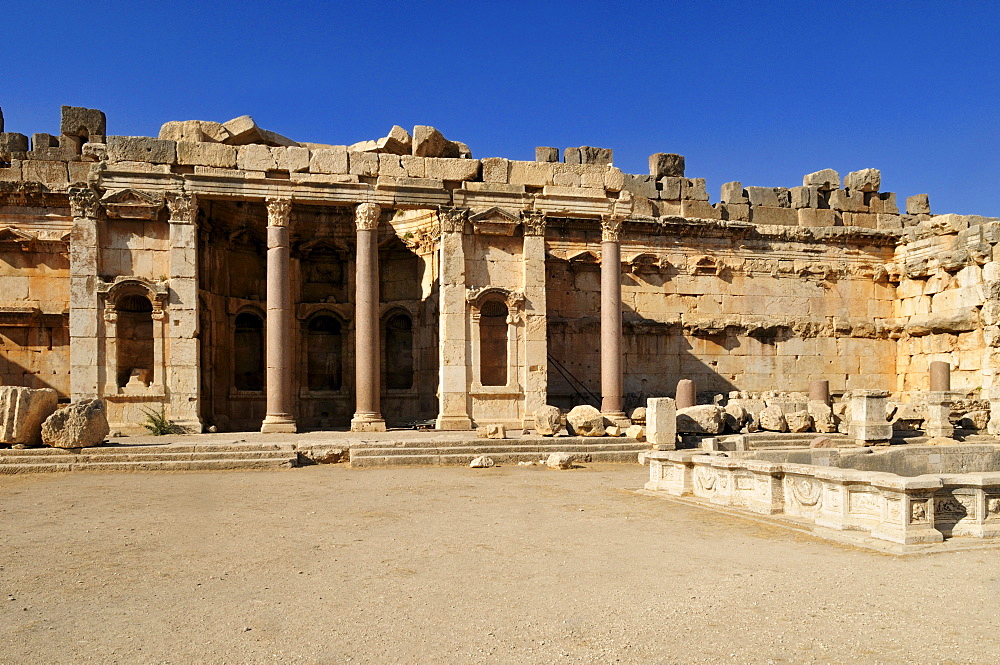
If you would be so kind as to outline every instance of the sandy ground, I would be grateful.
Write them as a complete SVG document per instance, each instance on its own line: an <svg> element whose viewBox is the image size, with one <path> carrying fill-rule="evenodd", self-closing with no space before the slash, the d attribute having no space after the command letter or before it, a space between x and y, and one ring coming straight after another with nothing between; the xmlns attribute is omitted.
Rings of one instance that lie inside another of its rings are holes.
<svg viewBox="0 0 1000 665"><path fill-rule="evenodd" d="M0 476L0 664L37 663L994 663L1000 660L999 600L1000 550L977 550L901 558L847 547L630 491L642 486L647 470L637 465L593 465L570 471L512 467L477 470L464 468L350 469L341 466L258 472L99 474Z"/></svg>

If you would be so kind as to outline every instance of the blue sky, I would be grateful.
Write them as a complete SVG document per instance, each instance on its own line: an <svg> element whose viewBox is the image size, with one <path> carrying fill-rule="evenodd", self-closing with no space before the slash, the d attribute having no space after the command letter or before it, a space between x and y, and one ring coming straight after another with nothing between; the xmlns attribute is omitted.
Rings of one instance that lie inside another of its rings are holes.
<svg viewBox="0 0 1000 665"><path fill-rule="evenodd" d="M429 124L470 145L474 155L533 159L535 145L613 147L616 165L630 172L647 173L647 156L655 151L684 153L689 177L706 177L713 202L723 181L738 180L746 185L795 186L805 173L829 167L841 172L870 167L882 169L884 189L904 196L929 192L933 211L1000 215L1000 2L586 2L561 3L393 2L8 2L3 4L5 35L0 64L0 100L8 131L57 133L60 104L96 107L107 112L109 134L155 135L167 120L220 120L249 113L263 126L299 140L339 144L383 136L392 125Z"/></svg>

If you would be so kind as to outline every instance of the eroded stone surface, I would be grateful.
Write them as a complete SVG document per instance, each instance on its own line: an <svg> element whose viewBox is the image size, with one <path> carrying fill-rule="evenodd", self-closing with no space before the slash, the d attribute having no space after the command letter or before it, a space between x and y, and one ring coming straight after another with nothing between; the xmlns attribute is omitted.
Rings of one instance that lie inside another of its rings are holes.
<svg viewBox="0 0 1000 665"><path fill-rule="evenodd" d="M579 436L596 437L605 435L605 421L604 417L599 410L592 406L588 405L579 405L570 410L566 417L567 427L569 434L575 436Z"/></svg>
<svg viewBox="0 0 1000 665"><path fill-rule="evenodd" d="M41 432L42 441L46 446L64 448L77 448L97 446L104 442L110 432L105 403L99 399L87 399L60 408L47 418L42 425Z"/></svg>

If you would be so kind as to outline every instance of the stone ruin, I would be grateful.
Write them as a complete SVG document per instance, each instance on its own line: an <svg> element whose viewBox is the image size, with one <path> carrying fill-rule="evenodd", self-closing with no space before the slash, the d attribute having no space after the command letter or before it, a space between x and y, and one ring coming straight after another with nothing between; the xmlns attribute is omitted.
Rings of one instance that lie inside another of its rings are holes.
<svg viewBox="0 0 1000 665"><path fill-rule="evenodd" d="M615 166L612 149L538 147L533 161L473 156L469 147L428 126L392 127L383 138L332 144L302 142L262 128L247 115L224 122L167 122L156 137L113 136L100 110L66 106L57 134L5 132L0 119L0 328L2 385L53 390L61 401L103 400L113 430L138 432L147 410L160 411L186 431L323 428L370 430L430 420L440 429L532 428L539 408L591 405L621 430L629 424L624 412L651 397L675 396L679 422L715 426L756 414L759 427L835 427L835 412L764 406L755 413L750 403L775 389L806 392L813 381L826 381L836 409L853 390L884 390L901 415L928 417L931 362L949 362L952 385L930 410L941 432L963 403L970 422L990 428L1000 356L1000 263L995 258L1000 219L973 215L932 214L927 195L910 196L900 208L894 193L882 191L880 171L865 168L844 175L822 168L791 188L724 183L716 200L704 179L687 175L684 156L659 151L650 157L648 174L628 174ZM686 404L676 390L679 379L690 379L706 394L736 395L726 404Z"/></svg>

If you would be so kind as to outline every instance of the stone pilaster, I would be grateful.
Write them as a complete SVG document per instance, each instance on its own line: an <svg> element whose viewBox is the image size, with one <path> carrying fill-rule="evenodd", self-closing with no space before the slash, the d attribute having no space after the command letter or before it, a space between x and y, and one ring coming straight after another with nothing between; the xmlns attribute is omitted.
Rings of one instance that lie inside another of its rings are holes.
<svg viewBox="0 0 1000 665"><path fill-rule="evenodd" d="M386 426L380 411L380 341L379 318L379 280L377 234L381 208L377 204L365 202L357 206L355 213L357 236L355 303L356 410L351 422L351 431L385 431Z"/></svg>
<svg viewBox="0 0 1000 665"><path fill-rule="evenodd" d="M617 421L624 418L623 405L623 384L621 270L620 232L624 218L616 215L602 219L601 280L601 385L602 399L601 412L611 419Z"/></svg>
<svg viewBox="0 0 1000 665"><path fill-rule="evenodd" d="M289 223L292 205L290 199L267 199L268 218L267 235L267 283L266 287L267 307L266 338L266 414L260 430L266 433L293 433L297 430L293 412L293 395L291 391L293 327L290 276Z"/></svg>
<svg viewBox="0 0 1000 665"><path fill-rule="evenodd" d="M438 430L471 430L472 422L469 413L469 400L468 391L470 371L468 353L469 341L465 270L465 254L463 234L468 210L463 208L440 208L439 215L441 229L440 244L439 334L440 358L439 414L436 424Z"/></svg>
<svg viewBox="0 0 1000 665"><path fill-rule="evenodd" d="M198 314L198 284L197 227L198 203L196 195L185 193L168 193L166 199L170 216L170 276L169 313L167 331L169 342L169 358L166 363L169 374L166 378L170 409L169 414L174 424L189 432L200 433L203 427L200 417Z"/></svg>
<svg viewBox="0 0 1000 665"><path fill-rule="evenodd" d="M70 192L70 203L73 220L70 245L70 306L69 325L71 374L70 379L71 398L75 400L97 397L99 392L98 325L98 299L97 290L99 249L98 236L99 197L96 191L88 188L72 188Z"/></svg>
<svg viewBox="0 0 1000 665"><path fill-rule="evenodd" d="M523 268L525 335L524 415L522 427L534 427L534 413L547 402L547 340L545 250L545 216L542 212L530 211L523 213L523 246L522 250Z"/></svg>

